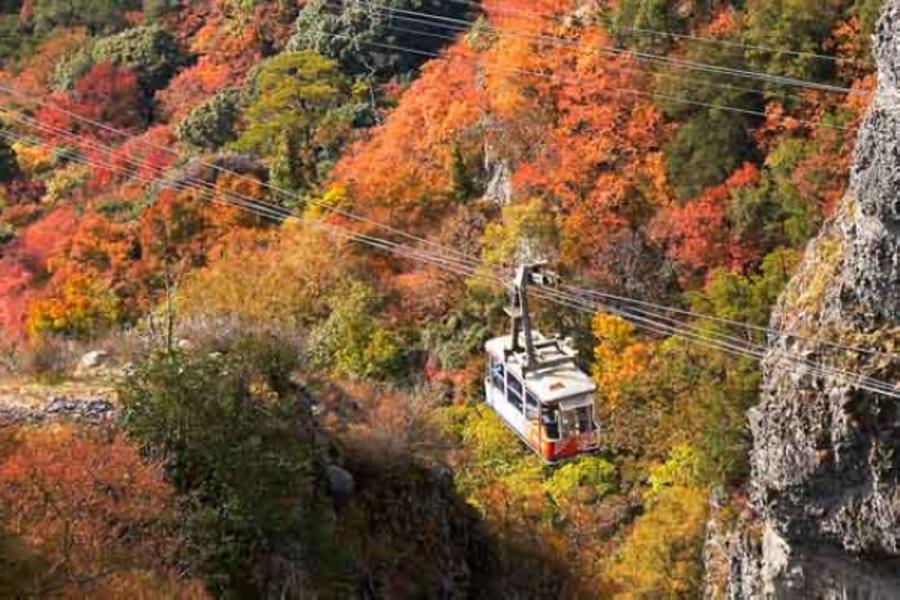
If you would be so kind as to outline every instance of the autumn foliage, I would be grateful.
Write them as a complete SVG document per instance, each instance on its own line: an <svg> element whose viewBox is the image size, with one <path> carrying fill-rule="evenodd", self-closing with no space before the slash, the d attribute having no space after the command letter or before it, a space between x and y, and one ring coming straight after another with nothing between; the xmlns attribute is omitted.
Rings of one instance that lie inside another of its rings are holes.
<svg viewBox="0 0 900 600"><path fill-rule="evenodd" d="M76 84L72 91L51 98L53 104L41 108L35 118L42 124L50 139L62 138L66 132L89 137L102 141L120 141L121 137L108 128L120 129L135 134L146 122L147 110L144 97L135 73L124 67L117 67L108 62L102 62L91 68Z"/></svg>
<svg viewBox="0 0 900 600"><path fill-rule="evenodd" d="M742 243L731 234L727 216L727 205L734 190L754 184L759 178L758 168L751 164L746 164L725 182L703 192L701 196L682 205L673 203L661 210L654 225L653 235L667 245L667 254L685 269L686 273L707 271L716 266L741 269L760 259L761 249Z"/></svg>
<svg viewBox="0 0 900 600"><path fill-rule="evenodd" d="M49 567L31 582L30 591L36 595L54 594L111 598L143 589L155 598L178 592L194 597L203 597L201 590L181 584L168 566L176 541L170 530L175 515L172 491L163 479L160 466L144 464L135 447L116 434L68 426L55 426L37 431L21 430L4 448L0 460L0 496L4 526L32 549Z"/></svg>
<svg viewBox="0 0 900 600"><path fill-rule="evenodd" d="M156 400L141 447L196 460L183 482L142 456L122 434L70 426L18 431L0 454L0 517L12 550L32 557L22 572L63 565L31 581L39 592L120 597L158 589L163 597L201 593L172 574L173 523L197 527L183 536L209 551L181 565L216 595L277 595L273 580L301 590L317 567L334 576L335 596L380 595L367 574L314 562L323 533L244 480L248 465L271 490L299 483L280 469L304 471L320 457L298 466L274 451L287 438L300 409L286 381L310 380L303 403L325 388L322 421L354 453L448 463L455 469L454 489L472 508L499 549L495 561L511 596L691 597L700 594L698 563L709 488L735 489L748 477L746 411L759 399L760 367L706 339L761 345L769 314L806 243L835 211L845 193L855 130L876 86L869 54L875 2L753 0L692 6L634 0L610 3L540 0L326 2L74 3L34 0L0 8L0 87L8 88L0 149L0 363L15 372L25 348L151 338L160 315L208 360L164 352L138 391L141 401ZM561 330L578 341L581 365L594 379L604 453L552 469L529 457L502 424L480 405L484 340L506 328L502 278L520 261L547 259L567 282L606 294L609 314L543 299L532 306L542 331ZM283 335L298 344L266 355L264 368L219 353L227 337L244 328ZM196 418L186 405L207 413L214 424L193 421L190 441L163 425ZM317 510L332 500L304 479L301 497ZM253 454L260 439L248 422L267 426L273 454ZM780 85L787 78L827 83L829 91ZM348 530L377 517L361 513ZM247 453L234 455L236 430ZM747 321L751 327L736 333L730 321ZM442 255L424 266L422 253Z"/></svg>
<svg viewBox="0 0 900 600"><path fill-rule="evenodd" d="M454 147L478 148L480 144L478 132L479 121L485 113L481 103L483 96L474 84L475 70L472 60L472 52L461 42L447 51L447 60L428 63L404 96L409 100L403 102L384 125L373 130L369 139L351 148L334 171L361 206L379 218L415 226L429 210L439 209L453 191L450 173Z"/></svg>

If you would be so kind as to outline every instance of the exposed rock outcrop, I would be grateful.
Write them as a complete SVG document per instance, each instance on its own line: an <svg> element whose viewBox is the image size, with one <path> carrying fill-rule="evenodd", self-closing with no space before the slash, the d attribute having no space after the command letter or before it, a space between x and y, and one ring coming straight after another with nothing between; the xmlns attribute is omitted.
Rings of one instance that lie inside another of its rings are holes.
<svg viewBox="0 0 900 600"><path fill-rule="evenodd" d="M71 420L89 423L100 423L114 420L118 415L116 407L108 398L100 396L83 398L76 398L65 396L53 396L42 406L0 405L0 426L34 424L65 420Z"/></svg>
<svg viewBox="0 0 900 600"><path fill-rule="evenodd" d="M483 197L486 201L502 206L508 205L512 201L514 192L512 184L512 171L508 163L497 150L488 133L498 127L493 118L487 116L481 126L485 133L484 145L483 169L486 176L486 182Z"/></svg>
<svg viewBox="0 0 900 600"><path fill-rule="evenodd" d="M345 472L354 479L353 491L337 520L336 537L355 555L358 568L357 593L346 597L375 598L437 598L452 599L501 597L503 588L493 589L499 584L495 551L475 511L457 494L451 470L439 466L422 464L414 460L386 460L378 456L349 453Z"/></svg>
<svg viewBox="0 0 900 600"><path fill-rule="evenodd" d="M804 260L773 313L772 328L788 334L772 340L763 364L764 378L761 402L749 413L752 438L750 496L758 515L730 531L711 531L707 552L729 566L724 589L708 591L709 595L736 598L774 597L857 598L900 598L900 401L833 370L842 370L894 383L900 382L900 364L895 353L900 349L900 114L897 110L900 77L900 0L891 0L885 5L875 40L878 69L878 90L859 132L849 190L839 210L807 250ZM856 352L842 346L868 347L876 352ZM833 371L824 373L811 364L827 364Z"/></svg>
<svg viewBox="0 0 900 600"><path fill-rule="evenodd" d="M111 363L111 357L109 353L103 350L93 350L83 355L79 361L74 371L73 376L80 379L98 375L107 370Z"/></svg>

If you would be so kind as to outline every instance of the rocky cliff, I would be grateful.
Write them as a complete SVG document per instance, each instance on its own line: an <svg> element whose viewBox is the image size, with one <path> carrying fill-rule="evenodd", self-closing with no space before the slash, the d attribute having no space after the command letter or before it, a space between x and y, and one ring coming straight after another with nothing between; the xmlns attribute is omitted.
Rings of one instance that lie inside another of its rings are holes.
<svg viewBox="0 0 900 600"><path fill-rule="evenodd" d="M859 387L859 381L796 363L795 358L900 384L900 319L900 42L900 0L887 1L874 39L878 72L877 92L858 135L849 189L837 214L808 247L804 260L773 314L772 328L786 334L772 338L763 366L764 378L761 402L749 412L753 440L749 507L735 528L711 523L707 554L709 566L709 595L736 598L775 597L823 597L900 598L900 399ZM844 346L866 347L875 352L856 352Z"/></svg>

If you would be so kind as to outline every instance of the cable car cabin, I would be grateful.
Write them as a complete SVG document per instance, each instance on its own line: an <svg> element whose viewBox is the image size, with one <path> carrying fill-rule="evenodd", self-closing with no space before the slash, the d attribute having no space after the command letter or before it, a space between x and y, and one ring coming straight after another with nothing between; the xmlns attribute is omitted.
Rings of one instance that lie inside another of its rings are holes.
<svg viewBox="0 0 900 600"><path fill-rule="evenodd" d="M531 331L533 350L538 367L532 370L527 367L527 354L523 351L512 351L511 335L491 339L485 345L488 361L485 383L486 402L525 443L549 464L598 449L597 428L593 415L593 393L597 390L593 380L575 365L574 356L578 353L562 340L546 338L536 331Z"/></svg>

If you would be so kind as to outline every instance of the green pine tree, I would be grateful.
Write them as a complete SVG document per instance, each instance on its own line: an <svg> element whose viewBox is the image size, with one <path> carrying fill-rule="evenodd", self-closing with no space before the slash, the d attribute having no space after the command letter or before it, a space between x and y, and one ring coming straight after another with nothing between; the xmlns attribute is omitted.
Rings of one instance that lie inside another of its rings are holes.
<svg viewBox="0 0 900 600"><path fill-rule="evenodd" d="M297 141L288 129L280 134L270 168L270 177L272 185L277 189L296 194L306 187L301 174L302 168ZM292 204L289 200L285 198L284 205ZM297 201L292 208L299 208L299 201Z"/></svg>

